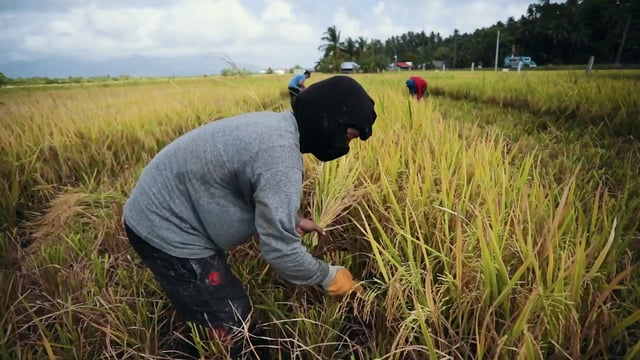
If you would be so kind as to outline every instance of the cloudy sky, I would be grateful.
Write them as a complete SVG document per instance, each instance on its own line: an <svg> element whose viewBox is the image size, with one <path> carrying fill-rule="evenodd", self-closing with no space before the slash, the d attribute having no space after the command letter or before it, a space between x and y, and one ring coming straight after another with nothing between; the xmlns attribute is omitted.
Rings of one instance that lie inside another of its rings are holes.
<svg viewBox="0 0 640 360"><path fill-rule="evenodd" d="M224 54L237 62L276 67L299 65L311 68L322 54L317 49L322 43L321 38L328 27L335 25L341 33L341 39L361 36L383 40L410 31L438 32L444 37L450 35L456 27L462 33L489 26L512 16L517 20L534 0L319 0L107 0L0 0L0 63L56 56L71 56L95 59L106 59L131 55L210 54Z"/></svg>

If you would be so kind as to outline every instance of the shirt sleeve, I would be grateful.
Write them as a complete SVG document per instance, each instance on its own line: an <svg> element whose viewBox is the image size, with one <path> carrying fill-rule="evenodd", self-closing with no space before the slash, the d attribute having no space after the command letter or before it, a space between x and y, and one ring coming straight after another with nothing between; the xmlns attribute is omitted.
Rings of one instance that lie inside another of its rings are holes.
<svg viewBox="0 0 640 360"><path fill-rule="evenodd" d="M298 211L301 196L302 176L300 169L292 168L277 168L257 174L253 180L255 209L255 224L259 239L259 244L263 258L285 279L295 284L302 285L316 285L324 283L329 276L329 266L324 262L312 256L306 247L302 245L300 238L296 231L296 226L299 222Z"/></svg>

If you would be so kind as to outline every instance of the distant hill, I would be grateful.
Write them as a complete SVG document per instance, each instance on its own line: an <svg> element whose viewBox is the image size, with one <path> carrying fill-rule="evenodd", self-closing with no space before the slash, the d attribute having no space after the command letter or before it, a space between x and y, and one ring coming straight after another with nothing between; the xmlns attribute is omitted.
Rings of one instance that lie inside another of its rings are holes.
<svg viewBox="0 0 640 360"><path fill-rule="evenodd" d="M123 75L152 77L159 76L193 76L219 74L222 69L232 67L221 59L204 55L194 55L192 56L134 56L116 59L94 60L86 60L64 57L45 58L29 61L17 61L0 64L0 70L6 77L15 78L46 77L51 78L82 77L104 76L109 75L114 77ZM246 69L252 72L258 72L260 67L250 64L237 64L238 67Z"/></svg>

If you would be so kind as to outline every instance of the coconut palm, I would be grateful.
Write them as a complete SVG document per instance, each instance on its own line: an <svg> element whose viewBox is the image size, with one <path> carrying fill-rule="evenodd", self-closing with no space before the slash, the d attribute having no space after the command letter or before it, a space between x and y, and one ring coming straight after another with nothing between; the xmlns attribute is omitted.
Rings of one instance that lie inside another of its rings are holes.
<svg viewBox="0 0 640 360"><path fill-rule="evenodd" d="M357 61L361 61L367 49L368 45L367 39L361 36L356 40L356 55Z"/></svg>
<svg viewBox="0 0 640 360"><path fill-rule="evenodd" d="M324 51L324 58L328 58L330 55L333 59L334 69L337 69L338 59L338 54L342 49L342 45L340 41L340 32L335 25L327 28L327 29L323 34L324 36L320 39L326 42L319 46L317 50Z"/></svg>
<svg viewBox="0 0 640 360"><path fill-rule="evenodd" d="M347 56L349 60L353 61L357 52L356 42L350 37L348 37L342 45L342 49Z"/></svg>

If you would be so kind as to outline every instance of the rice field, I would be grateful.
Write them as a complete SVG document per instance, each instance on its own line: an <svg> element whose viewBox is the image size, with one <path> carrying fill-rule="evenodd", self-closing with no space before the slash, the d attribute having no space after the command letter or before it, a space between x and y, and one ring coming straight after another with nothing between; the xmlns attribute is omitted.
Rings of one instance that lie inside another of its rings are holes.
<svg viewBox="0 0 640 360"><path fill-rule="evenodd" d="M301 212L327 228L327 236L302 239L314 255L349 268L365 287L364 295L346 299L326 297L319 288L295 286L278 277L260 257L254 240L230 252L231 268L244 282L255 307L253 320L263 325L274 358L299 359L639 359L640 351L640 71L564 72L533 71L521 73L461 72L415 72L428 80L431 96L419 102L408 97L404 84L407 73L353 75L375 99L378 116L371 139L354 143L348 156L323 164L305 155L305 181ZM287 111L286 76L250 76L159 79L154 81L0 89L0 224L0 359L170 359L187 339L193 337L203 359L225 359L220 346L181 322L153 278L130 247L121 224L122 207L142 168L162 147L186 131L216 119L251 111ZM308 83L330 76L314 73Z"/></svg>

